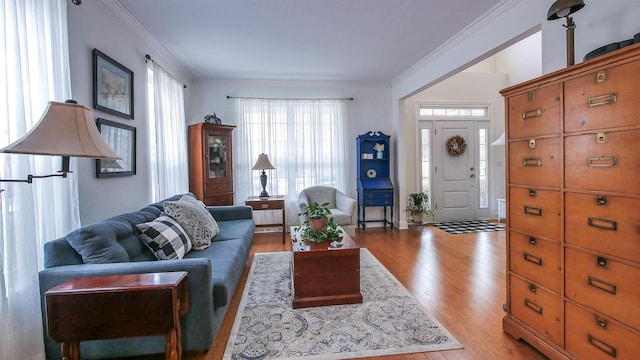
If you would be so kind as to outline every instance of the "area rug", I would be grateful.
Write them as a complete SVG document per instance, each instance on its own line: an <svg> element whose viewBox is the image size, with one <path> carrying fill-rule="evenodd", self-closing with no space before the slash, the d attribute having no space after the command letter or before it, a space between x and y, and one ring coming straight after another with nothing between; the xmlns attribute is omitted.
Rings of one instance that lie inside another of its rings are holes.
<svg viewBox="0 0 640 360"><path fill-rule="evenodd" d="M363 296L363 304L315 307L303 309L292 309L292 300L290 270L291 252L263 253L255 254L236 317L224 355L223 360L294 359L308 360L329 359L341 359L457 349L464 347L437 321L427 314L424 309L389 271L366 249L361 249L361 292Z"/></svg>
<svg viewBox="0 0 640 360"><path fill-rule="evenodd" d="M448 222L432 223L431 225L436 227L451 234L457 234L476 233L481 232L500 231L505 230L505 226L497 223L494 223L482 220L468 220L464 221L454 221Z"/></svg>

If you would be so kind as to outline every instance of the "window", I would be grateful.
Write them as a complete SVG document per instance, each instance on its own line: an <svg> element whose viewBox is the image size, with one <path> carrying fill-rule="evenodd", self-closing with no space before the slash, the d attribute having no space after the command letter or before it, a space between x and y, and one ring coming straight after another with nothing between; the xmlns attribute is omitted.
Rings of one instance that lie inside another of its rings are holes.
<svg viewBox="0 0 640 360"><path fill-rule="evenodd" d="M431 193L431 128L422 128L420 134L421 168L420 182L421 186L421 191L429 194L429 201L430 203L432 198Z"/></svg>
<svg viewBox="0 0 640 360"><path fill-rule="evenodd" d="M306 100L248 99L236 99L236 109L239 125L237 129L238 144L233 147L238 151L234 155L235 173L252 175L236 177L236 202L241 203L247 196L258 195L262 189L258 179L259 173L250 171L260 153L266 153L276 169L267 171L268 181L266 191L272 195L287 195L287 213L291 223L297 223L297 195L305 188L317 185L333 186L345 192L346 168L344 127L346 110L346 100Z"/></svg>
<svg viewBox="0 0 640 360"><path fill-rule="evenodd" d="M149 156L152 197L153 201L159 201L177 193L182 193L188 191L188 173L184 171L184 166L187 162L187 140L184 101L183 85L164 69L153 61L147 61L147 74L149 126Z"/></svg>
<svg viewBox="0 0 640 360"><path fill-rule="evenodd" d="M478 194L478 208L485 209L489 207L489 190L488 167L488 129L484 128L479 128L478 131L478 182L479 189Z"/></svg>
<svg viewBox="0 0 640 360"><path fill-rule="evenodd" d="M435 106L431 107L427 106L421 106L419 110L419 115L422 116L454 117L471 117L486 118L488 113L487 107L447 107Z"/></svg>

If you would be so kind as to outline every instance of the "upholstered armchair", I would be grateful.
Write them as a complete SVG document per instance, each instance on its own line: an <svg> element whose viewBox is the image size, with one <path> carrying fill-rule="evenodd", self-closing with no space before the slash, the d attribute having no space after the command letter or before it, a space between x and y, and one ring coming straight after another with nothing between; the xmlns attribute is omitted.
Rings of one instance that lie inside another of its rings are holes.
<svg viewBox="0 0 640 360"><path fill-rule="evenodd" d="M357 204L356 200L350 198L340 191L335 188L326 186L314 186L302 190L298 197L298 201L299 211L302 212L306 210L310 204L316 202L320 204L329 203L329 208L332 214L331 216L337 224L341 226L349 236L354 237L355 231L354 218ZM300 221L301 225L305 220L302 215Z"/></svg>

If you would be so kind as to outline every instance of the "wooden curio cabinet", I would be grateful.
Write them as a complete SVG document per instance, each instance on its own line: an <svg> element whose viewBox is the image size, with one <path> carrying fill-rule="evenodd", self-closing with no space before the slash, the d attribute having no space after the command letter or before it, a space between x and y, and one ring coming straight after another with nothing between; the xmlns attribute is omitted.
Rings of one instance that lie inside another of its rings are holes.
<svg viewBox="0 0 640 360"><path fill-rule="evenodd" d="M188 126L189 154L189 185L190 191L207 205L233 205L233 181L232 158L232 132L235 126L227 125L219 125L207 123L199 123Z"/></svg>

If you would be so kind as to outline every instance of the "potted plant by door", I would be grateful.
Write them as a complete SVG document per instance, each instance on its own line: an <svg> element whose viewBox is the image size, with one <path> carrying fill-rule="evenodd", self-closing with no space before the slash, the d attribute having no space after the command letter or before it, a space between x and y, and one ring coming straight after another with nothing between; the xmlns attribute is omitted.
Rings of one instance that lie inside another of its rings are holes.
<svg viewBox="0 0 640 360"><path fill-rule="evenodd" d="M411 222L420 225L424 224L424 220L433 217L433 213L429 206L429 198L427 192L422 192L418 193L408 194L408 202L406 210L408 216L411 217Z"/></svg>

